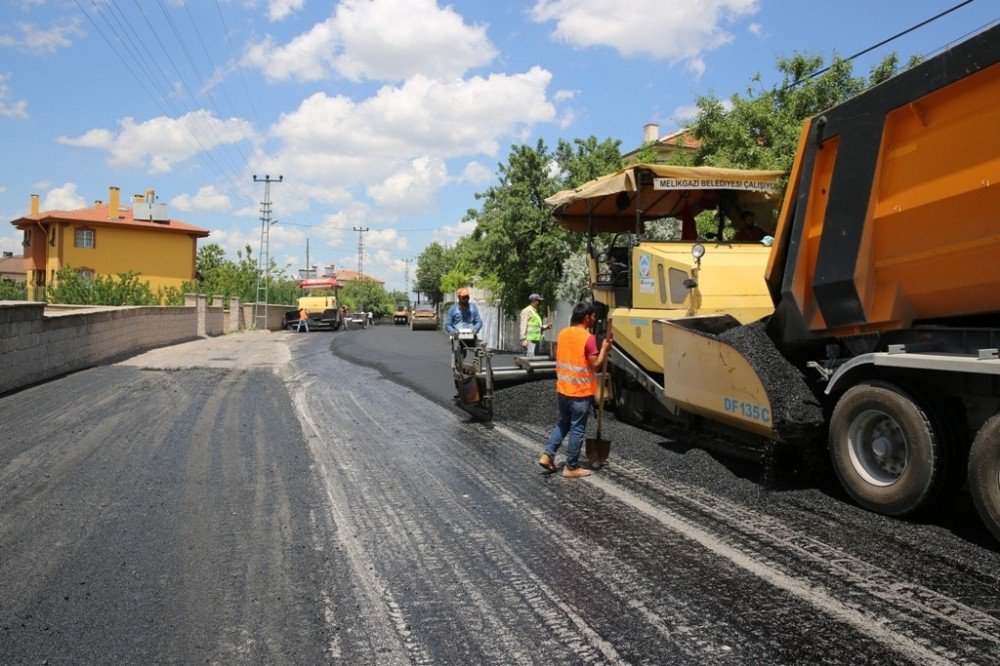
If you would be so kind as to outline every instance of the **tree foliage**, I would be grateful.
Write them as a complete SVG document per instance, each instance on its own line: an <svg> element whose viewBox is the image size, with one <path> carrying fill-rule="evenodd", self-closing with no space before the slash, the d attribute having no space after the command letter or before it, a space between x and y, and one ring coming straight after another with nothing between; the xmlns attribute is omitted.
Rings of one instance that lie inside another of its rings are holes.
<svg viewBox="0 0 1000 666"><path fill-rule="evenodd" d="M27 288L25 283L12 280L5 278L0 278L0 301L5 300L17 300L22 301L27 300Z"/></svg>
<svg viewBox="0 0 1000 666"><path fill-rule="evenodd" d="M442 278L452 267L452 259L448 250L444 245L435 241L428 245L417 258L416 277L413 289L416 291L425 294L430 301L435 304L441 303L443 299L443 293L441 289Z"/></svg>
<svg viewBox="0 0 1000 666"><path fill-rule="evenodd" d="M221 295L225 301L232 297L238 297L242 303L251 303L257 301L257 262L254 258L251 246L247 245L244 250L238 250L235 261L226 258L222 247L213 243L199 248L196 257L196 279L194 283L185 283L185 290L210 296ZM271 258L270 263L267 301L270 303L283 304L294 304L301 295L300 289Z"/></svg>
<svg viewBox="0 0 1000 666"><path fill-rule="evenodd" d="M347 281L339 291L338 299L341 305L347 305L351 311L371 311L376 319L391 314L395 311L395 299L385 290L384 286L375 280L367 279Z"/></svg>
<svg viewBox="0 0 1000 666"><path fill-rule="evenodd" d="M889 55L873 68L868 77L854 77L851 62L837 57L825 71L822 57L796 54L789 58L779 57L776 66L782 77L781 82L768 89L760 88L761 75L757 74L743 94L733 94L726 104L712 94L697 99L699 111L691 130L701 142L694 159L696 165L753 169L790 170L804 120L848 99L894 75L899 68L896 54ZM917 61L911 58L910 66Z"/></svg>
<svg viewBox="0 0 1000 666"><path fill-rule="evenodd" d="M51 303L93 305L126 306L159 305L166 300L175 299L179 291L175 289L169 290L161 289L155 294L147 281L141 281L139 272L125 272L112 276L96 276L92 278L85 277L76 269L70 266L57 270L55 283L46 287L46 300Z"/></svg>
<svg viewBox="0 0 1000 666"><path fill-rule="evenodd" d="M479 210L470 210L466 217L477 225L472 237L480 246L481 258L489 266L502 308L508 311L518 310L525 304L530 293L537 292L547 299L553 299L563 274L563 261L584 242L580 235L568 233L558 226L544 200L562 188L577 186L621 166L619 142L608 139L599 142L594 136L569 142L561 140L553 152L540 139L534 147L526 145L513 146L506 162L498 166L498 184L477 196L482 203Z"/></svg>

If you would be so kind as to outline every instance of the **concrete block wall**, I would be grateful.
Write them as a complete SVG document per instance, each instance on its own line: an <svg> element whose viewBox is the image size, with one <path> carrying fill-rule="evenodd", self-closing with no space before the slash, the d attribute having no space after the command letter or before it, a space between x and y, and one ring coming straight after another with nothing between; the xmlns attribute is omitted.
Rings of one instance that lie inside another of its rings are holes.
<svg viewBox="0 0 1000 666"><path fill-rule="evenodd" d="M298 307L294 305L274 304L268 304L266 326L267 330L275 331L283 329L285 312ZM246 331L257 327L254 315L254 310L255 304L250 303L242 305L243 311L243 327ZM263 311L263 304L259 305L258 315L262 315Z"/></svg>
<svg viewBox="0 0 1000 666"><path fill-rule="evenodd" d="M149 349L183 342L198 337L197 307L111 307L59 308L47 313L44 302L0 302L0 394L47 379L136 354Z"/></svg>

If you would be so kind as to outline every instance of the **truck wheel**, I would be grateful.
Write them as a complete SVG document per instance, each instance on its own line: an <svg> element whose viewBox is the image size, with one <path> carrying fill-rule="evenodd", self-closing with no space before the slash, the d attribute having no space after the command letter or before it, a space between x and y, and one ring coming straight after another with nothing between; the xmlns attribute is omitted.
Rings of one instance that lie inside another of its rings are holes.
<svg viewBox="0 0 1000 666"><path fill-rule="evenodd" d="M1000 541L1000 413L988 420L980 429L976 436L970 452L968 471L969 489L976 507L983 521L998 541Z"/></svg>
<svg viewBox="0 0 1000 666"><path fill-rule="evenodd" d="M867 509L892 516L908 515L927 507L937 499L944 484L953 446L939 419L901 388L890 383L872 382L853 386L840 398L831 417L829 446L833 465L841 484L854 500Z"/></svg>

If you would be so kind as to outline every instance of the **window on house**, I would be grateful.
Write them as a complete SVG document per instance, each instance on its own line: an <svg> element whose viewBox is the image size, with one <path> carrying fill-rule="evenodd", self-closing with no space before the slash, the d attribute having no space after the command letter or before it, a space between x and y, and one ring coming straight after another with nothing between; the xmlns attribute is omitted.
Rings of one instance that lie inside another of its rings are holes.
<svg viewBox="0 0 1000 666"><path fill-rule="evenodd" d="M49 244L54 247L56 244L56 232L55 228L52 228L50 235Z"/></svg>
<svg viewBox="0 0 1000 666"><path fill-rule="evenodd" d="M30 229L25 229L23 232L22 246L26 248L31 247L31 239L32 233Z"/></svg>
<svg viewBox="0 0 1000 666"><path fill-rule="evenodd" d="M79 228L75 230L75 247L80 248L89 248L91 249L95 247L95 233L93 229Z"/></svg>
<svg viewBox="0 0 1000 666"><path fill-rule="evenodd" d="M90 268L84 268L77 269L77 272L81 278L87 281L92 281L94 277L94 270Z"/></svg>

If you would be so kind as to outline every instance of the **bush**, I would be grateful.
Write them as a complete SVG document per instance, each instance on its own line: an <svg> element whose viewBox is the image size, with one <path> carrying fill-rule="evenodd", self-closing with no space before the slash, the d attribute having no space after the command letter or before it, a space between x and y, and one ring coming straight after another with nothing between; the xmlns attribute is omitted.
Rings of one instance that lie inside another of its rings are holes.
<svg viewBox="0 0 1000 666"><path fill-rule="evenodd" d="M153 293L148 282L139 282L140 273L134 272L119 273L116 277L97 276L92 279L85 278L72 267L68 266L57 271L55 286L49 286L46 291L47 301L51 303L118 306L139 305L160 305L163 294L163 290L158 294Z"/></svg>
<svg viewBox="0 0 1000 666"><path fill-rule="evenodd" d="M27 300L27 291L26 284L5 278L0 278L0 300Z"/></svg>

